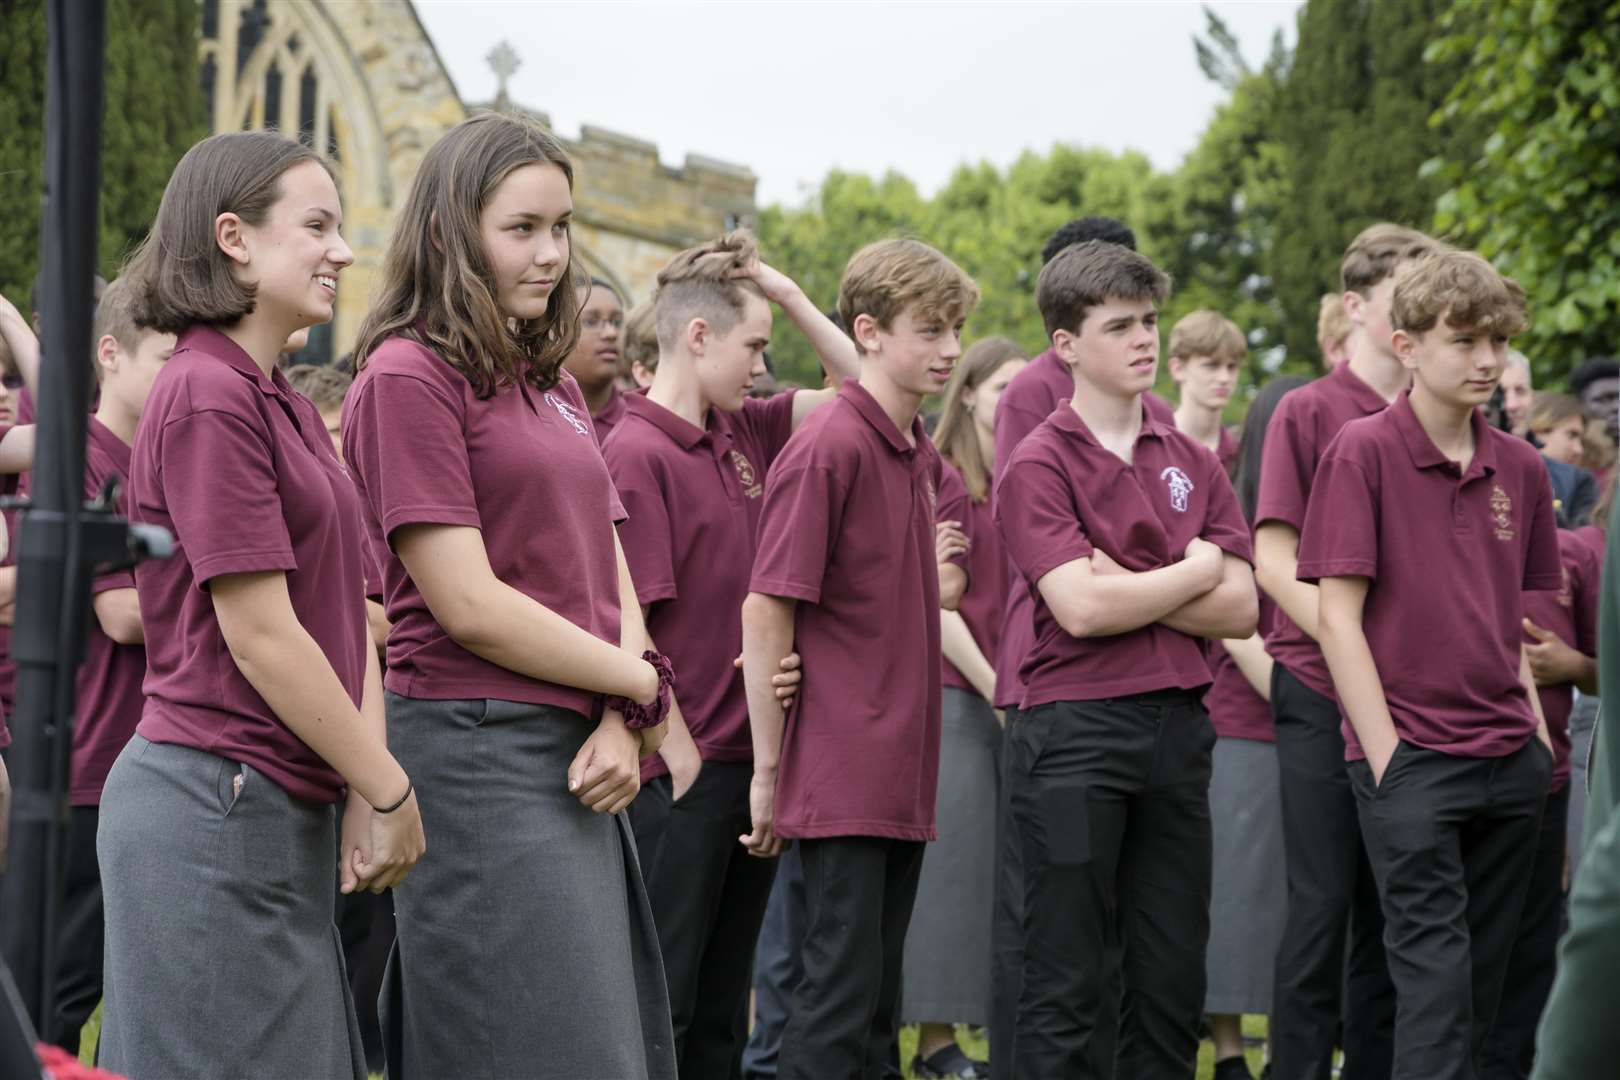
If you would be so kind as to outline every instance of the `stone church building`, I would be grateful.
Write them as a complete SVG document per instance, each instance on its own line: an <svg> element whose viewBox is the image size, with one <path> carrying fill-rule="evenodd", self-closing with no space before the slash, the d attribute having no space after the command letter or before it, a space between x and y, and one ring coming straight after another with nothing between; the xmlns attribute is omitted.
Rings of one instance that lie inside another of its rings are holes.
<svg viewBox="0 0 1620 1080"><path fill-rule="evenodd" d="M409 0L201 0L201 63L213 132L268 128L294 132L334 162L344 203L346 236L357 262L345 272L334 323L317 329L302 359L327 363L347 350L359 328L398 208L426 150L442 133L483 105L463 101ZM656 273L673 252L753 219L756 177L745 167L690 154L678 169L661 163L655 143L586 125L577 139L560 136L576 168L574 252L593 273L614 283L635 302L648 296ZM499 73L510 74L516 58L507 47L493 55ZM547 124L545 113L518 109ZM503 93L494 107L512 108Z"/></svg>

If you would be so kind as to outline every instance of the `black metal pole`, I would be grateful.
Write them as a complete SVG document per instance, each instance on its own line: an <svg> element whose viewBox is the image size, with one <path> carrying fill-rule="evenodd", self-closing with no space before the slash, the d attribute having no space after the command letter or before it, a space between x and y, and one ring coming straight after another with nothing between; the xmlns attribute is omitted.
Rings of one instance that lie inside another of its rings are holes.
<svg viewBox="0 0 1620 1080"><path fill-rule="evenodd" d="M0 889L0 917L6 924L6 958L22 1005L45 1041L54 1041L54 951L68 820L66 790L77 662L82 652L89 591L80 523L83 496L85 441L90 393L94 271L98 230L105 0L46 0L48 27L46 165L42 246L44 281L41 372L31 506L23 511L17 538L19 586L13 644L18 673L10 768L14 791L9 868ZM6 1076L31 1076L2 1062Z"/></svg>

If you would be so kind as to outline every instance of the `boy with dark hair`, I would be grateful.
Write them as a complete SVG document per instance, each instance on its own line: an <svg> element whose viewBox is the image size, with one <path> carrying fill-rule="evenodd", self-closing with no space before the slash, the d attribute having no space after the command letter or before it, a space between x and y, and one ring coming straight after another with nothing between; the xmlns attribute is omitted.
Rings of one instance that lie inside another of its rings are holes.
<svg viewBox="0 0 1620 1080"><path fill-rule="evenodd" d="M642 763L643 788L630 810L667 979L678 1069L688 1079L735 1075L746 1031L750 967L775 868L775 861L752 858L736 841L748 827L753 754L743 676L733 664L742 647L739 612L746 595L763 495L775 461L798 423L835 396L834 389L755 399L748 392L764 371L763 352L770 339L774 300L813 344L838 384L857 371L855 348L790 279L760 262L752 236L738 232L678 253L660 273L651 319L660 357L647 395L625 394L623 416L603 445L604 458L629 518L619 535L650 635L681 673L662 750Z"/></svg>
<svg viewBox="0 0 1620 1080"><path fill-rule="evenodd" d="M1055 351L1072 373L1072 397L1023 441L1003 470L996 494L996 520L1026 589L1034 595L1035 644L1020 668L1027 688L1009 731L1006 773L1012 842L1023 851L1023 969L1009 1068L1019 1078L1087 1078L1113 1074L1097 1052L1112 1021L1110 967L1121 957L1117 1074L1139 1080L1191 1076L1196 1068L1212 858L1208 793L1214 732L1198 697L1211 680L1200 637L1250 637L1257 619L1248 530L1230 483L1213 452L1149 414L1141 397L1153 384L1158 362L1157 304L1168 293L1169 279L1141 255L1105 242L1087 242L1061 251L1041 273L1036 296Z"/></svg>
<svg viewBox="0 0 1620 1080"><path fill-rule="evenodd" d="M139 724L145 699L141 689L146 667L143 630L132 570L97 576L91 586L94 618L87 624L84 657L77 674L78 709L74 729L69 791L71 810L58 955L56 1027L64 1048L76 1053L81 1030L103 995L103 901L95 843L101 794L110 767ZM132 442L153 381L175 346L175 335L146 330L135 325L132 290L122 279L107 287L96 312L94 368L100 388L98 408L88 422L84 489L86 498L98 496L108 479L128 480ZM127 514L126 489L121 485L116 510Z"/></svg>
<svg viewBox="0 0 1620 1080"><path fill-rule="evenodd" d="M1233 393L1248 345L1242 331L1230 320L1213 311L1201 308L1181 318L1171 330L1168 349L1170 371L1180 393L1174 416L1175 426L1215 452L1230 476L1233 471L1239 442L1223 424L1223 413Z"/></svg>
<svg viewBox="0 0 1620 1080"><path fill-rule="evenodd" d="M979 297L973 281L937 250L912 239L872 243L853 255L840 284L839 309L860 354L860 379L846 381L832 404L814 414L786 444L767 483L750 591L743 605L743 652L755 762L750 794L752 829L743 841L754 855L776 855L785 839L798 840L805 882L804 972L782 1042L780 1077L881 1077L892 1071L902 952L926 841L933 839L941 720L940 572L935 559L935 500L942 464L917 415L925 396L942 391L961 352L960 328ZM794 708L785 718L769 683L782 658L796 647L809 673Z"/></svg>
<svg viewBox="0 0 1620 1080"><path fill-rule="evenodd" d="M1571 374L1568 383L1570 393L1576 396L1591 415L1602 420L1611 439L1620 433L1620 362L1611 357L1598 356L1584 360Z"/></svg>
<svg viewBox="0 0 1620 1080"><path fill-rule="evenodd" d="M1550 484L1533 447L1488 425L1478 407L1490 399L1503 369L1508 338L1525 327L1523 291L1474 253L1448 252L1429 257L1396 281L1391 308L1394 348L1414 382L1386 411L1346 424L1321 460L1301 537L1298 576L1320 585L1319 635L1345 722L1347 768L1386 921L1389 969L1397 990L1393 1075L1398 1080L1471 1079L1496 1012L1528 882L1555 760L1523 641L1523 591L1560 589L1562 574ZM1444 642L1444 663L1434 663L1433 648Z"/></svg>
<svg viewBox="0 0 1620 1080"><path fill-rule="evenodd" d="M1022 961L1017 954L1021 887L1017 874L1020 854L1015 845L1000 842L996 873L996 913L992 931L992 971L991 1066L995 1080L1007 1080L1002 1068L1002 1049L1010 1045L1013 1011L1018 998L1017 972ZM1020 442L1075 393L1072 374L1050 346L1014 377L999 401L994 420L994 480L999 478ZM996 692L993 705L1007 717L1009 731L1024 690L1018 667L1033 644L1033 601L1029 591L1017 583L1008 593L995 666ZM1058 253L1078 243L1101 241L1135 251L1135 238L1128 226L1112 218L1094 216L1071 221L1052 235L1043 252L1043 265L1049 264ZM1150 392L1143 397L1157 420L1174 423L1170 406ZM1002 804L998 831L1005 829L1005 799ZM1009 581L1020 582L1015 567L1010 567ZM1104 1048L1101 1056L1111 1059L1111 1053Z"/></svg>
<svg viewBox="0 0 1620 1080"><path fill-rule="evenodd" d="M1319 460L1336 434L1350 420L1381 412L1410 381L1393 347L1388 311L1398 275L1442 246L1417 231L1390 224L1375 224L1362 231L1348 247L1340 266L1344 305L1352 326L1349 361L1282 400L1266 436L1255 520L1256 579L1279 606L1265 645L1274 660L1271 704L1275 719L1289 904L1276 959L1271 1035L1274 1075L1280 1080L1316 1080L1327 1075L1342 1015L1347 1080L1387 1077L1395 1004L1382 944L1382 924L1375 884L1364 853L1355 800L1343 767L1344 745L1332 683L1317 643L1317 589L1297 579L1298 545Z"/></svg>

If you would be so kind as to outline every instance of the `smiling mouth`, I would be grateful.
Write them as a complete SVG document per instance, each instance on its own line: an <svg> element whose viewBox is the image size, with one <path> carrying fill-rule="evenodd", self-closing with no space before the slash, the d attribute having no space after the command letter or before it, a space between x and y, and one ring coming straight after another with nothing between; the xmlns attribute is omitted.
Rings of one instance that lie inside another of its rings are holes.
<svg viewBox="0 0 1620 1080"><path fill-rule="evenodd" d="M319 285L331 293L335 294L337 281L335 276L331 275L317 275L315 279Z"/></svg>

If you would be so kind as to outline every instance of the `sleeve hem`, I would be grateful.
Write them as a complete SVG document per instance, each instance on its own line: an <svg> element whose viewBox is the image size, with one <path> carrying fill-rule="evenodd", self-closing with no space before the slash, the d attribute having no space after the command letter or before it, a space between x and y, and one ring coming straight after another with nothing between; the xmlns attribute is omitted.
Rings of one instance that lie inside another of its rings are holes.
<svg viewBox="0 0 1620 1080"><path fill-rule="evenodd" d="M1323 578L1332 577L1359 577L1377 580L1376 564L1366 560L1311 560L1297 563L1296 579L1305 582L1314 583Z"/></svg>
<svg viewBox="0 0 1620 1080"><path fill-rule="evenodd" d="M271 551L229 553L209 556L192 563L192 572L199 587L218 577L230 574L268 572L290 572L297 569L297 563L290 549Z"/></svg>
<svg viewBox="0 0 1620 1080"><path fill-rule="evenodd" d="M474 508L422 505L410 505L391 509L383 518L383 529L385 537L390 537L399 528L409 525L425 524L430 525L464 526L482 528L481 518Z"/></svg>
<svg viewBox="0 0 1620 1080"><path fill-rule="evenodd" d="M1021 566L1020 571L1025 577L1032 588L1039 580L1054 570L1071 562L1088 559L1095 549L1094 545L1086 544L1083 551L1071 549L1051 554L1032 564L1032 569L1026 573Z"/></svg>
<svg viewBox="0 0 1620 1080"><path fill-rule="evenodd" d="M821 590L819 586L805 584L776 579L756 579L750 582L749 590L756 593L815 604L820 602Z"/></svg>

